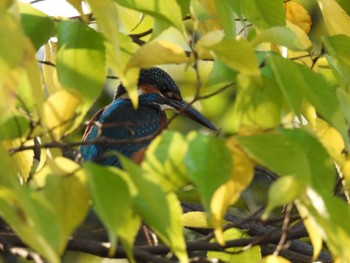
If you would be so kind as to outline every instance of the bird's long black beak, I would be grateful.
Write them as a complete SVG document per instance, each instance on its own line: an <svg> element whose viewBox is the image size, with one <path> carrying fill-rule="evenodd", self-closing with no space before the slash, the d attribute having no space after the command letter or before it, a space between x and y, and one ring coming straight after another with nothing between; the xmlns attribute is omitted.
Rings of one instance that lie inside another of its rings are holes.
<svg viewBox="0 0 350 263"><path fill-rule="evenodd" d="M206 118L200 113L187 103L185 101L181 100L181 101L173 99L169 99L169 105L176 109L177 111L193 120L202 125L210 129L215 132L218 132L218 129Z"/></svg>

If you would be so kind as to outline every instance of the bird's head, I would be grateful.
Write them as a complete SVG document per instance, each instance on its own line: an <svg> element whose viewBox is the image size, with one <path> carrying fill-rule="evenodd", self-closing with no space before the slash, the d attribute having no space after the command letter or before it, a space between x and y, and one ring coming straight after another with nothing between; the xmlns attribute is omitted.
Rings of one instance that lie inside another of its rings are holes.
<svg viewBox="0 0 350 263"><path fill-rule="evenodd" d="M195 121L200 124L216 132L219 130L206 118L200 113L182 99L181 93L178 86L168 73L163 70L159 68L154 67L149 69L142 69L139 76L138 83L138 90L139 96L146 94L153 94L160 97L158 101L157 99L157 103L162 110L171 109L184 115ZM127 93L125 89L121 83L117 89L114 96L114 99L124 98L127 97Z"/></svg>

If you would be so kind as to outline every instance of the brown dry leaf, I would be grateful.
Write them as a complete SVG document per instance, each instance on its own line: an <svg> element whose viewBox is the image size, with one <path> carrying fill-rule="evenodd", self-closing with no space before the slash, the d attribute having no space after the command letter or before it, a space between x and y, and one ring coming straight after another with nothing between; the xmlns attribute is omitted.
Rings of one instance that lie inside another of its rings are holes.
<svg viewBox="0 0 350 263"><path fill-rule="evenodd" d="M312 23L311 18L307 10L301 5L293 1L289 1L285 3L286 16L287 20L301 28L306 34L309 33L311 26Z"/></svg>

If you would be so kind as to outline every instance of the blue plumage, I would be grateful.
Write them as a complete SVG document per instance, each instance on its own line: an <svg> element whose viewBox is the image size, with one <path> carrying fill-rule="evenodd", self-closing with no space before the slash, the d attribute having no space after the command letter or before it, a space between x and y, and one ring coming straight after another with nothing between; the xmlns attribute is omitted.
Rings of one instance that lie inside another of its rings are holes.
<svg viewBox="0 0 350 263"><path fill-rule="evenodd" d="M172 78L164 71L158 68L147 69L141 70L138 82L139 94L139 107L134 109L125 89L121 84L115 94L114 99L109 105L97 112L91 120L84 133L83 140L92 142L80 147L80 153L85 161L89 160L104 165L111 165L120 167L120 163L113 151L117 151L127 157L140 160L139 154L147 147L160 128L165 128L167 119L164 110L169 108L178 111L199 123L216 132L217 130L214 125L197 111L183 101L178 87ZM104 143L100 143L105 139L114 140L114 142Z"/></svg>

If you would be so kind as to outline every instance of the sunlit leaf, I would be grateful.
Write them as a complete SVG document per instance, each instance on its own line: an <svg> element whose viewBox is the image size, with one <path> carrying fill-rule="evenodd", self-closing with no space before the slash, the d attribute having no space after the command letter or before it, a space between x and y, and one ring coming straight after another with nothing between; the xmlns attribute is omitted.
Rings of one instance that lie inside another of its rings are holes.
<svg viewBox="0 0 350 263"><path fill-rule="evenodd" d="M21 21L23 29L25 33L31 40L36 50L37 50L54 34L55 30L55 24L53 19L48 16L44 13L36 9L30 4L19 2L19 6L21 15Z"/></svg>
<svg viewBox="0 0 350 263"><path fill-rule="evenodd" d="M119 32L118 24L118 12L115 4L110 0L101 0L97 1L91 0L87 0L88 3L97 19L97 23L105 38L107 61L108 65L120 79L127 90L130 98L134 106L137 107L138 103L137 84L139 69L137 68L126 71L126 66L132 55L136 50L130 37ZM126 0L125 3L129 3Z"/></svg>
<svg viewBox="0 0 350 263"><path fill-rule="evenodd" d="M303 30L306 34L309 33L311 26L311 18L308 12L303 6L296 2L292 1L288 1L284 3L286 12L286 18L292 23L296 25Z"/></svg>
<svg viewBox="0 0 350 263"><path fill-rule="evenodd" d="M59 23L58 30L58 43L57 66L57 72L60 83L66 89L73 89L79 92L82 100L79 106L81 113L76 119L77 124L81 121L92 104L101 91L105 80L106 69L105 54L105 49L101 34L89 27L75 21L65 21Z"/></svg>
<svg viewBox="0 0 350 263"><path fill-rule="evenodd" d="M256 26L260 29L264 29L269 28L275 26L283 26L285 23L285 17L283 5L283 1L279 0L278 1L262 0L244 0L240 1L240 10L246 18Z"/></svg>
<svg viewBox="0 0 350 263"><path fill-rule="evenodd" d="M55 42L51 40L49 40L47 44L44 47L44 57L45 61L52 64L43 64L42 68L43 72L43 82L44 82L49 94L52 94L61 89L61 85L59 82L57 74L57 70L55 66L52 66L56 63L57 55L57 42Z"/></svg>
<svg viewBox="0 0 350 263"><path fill-rule="evenodd" d="M184 213L181 218L182 222L182 225L186 227L199 228L211 228L213 227L209 225L207 219L207 214L204 212L194 211L196 212L192 212Z"/></svg>
<svg viewBox="0 0 350 263"><path fill-rule="evenodd" d="M335 35L333 36L324 37L323 40L326 46L330 56L327 56L327 59L336 72L341 76L341 80L345 82L348 85L350 85L350 43L349 45L350 39L350 35Z"/></svg>
<svg viewBox="0 0 350 263"><path fill-rule="evenodd" d="M4 120L4 121L0 122L1 127L0 134L0 140L7 139L12 139L24 137L27 133L29 129L29 120L25 117L21 115L17 114Z"/></svg>
<svg viewBox="0 0 350 263"><path fill-rule="evenodd" d="M305 90L305 85L303 85L303 80L302 76L295 73L296 64L289 60L285 59L277 55L273 55L267 59L267 64L271 69L273 73L273 79L274 77L281 91L291 110L300 118L300 112L302 103L304 98Z"/></svg>
<svg viewBox="0 0 350 263"><path fill-rule="evenodd" d="M287 47L292 50L298 51L301 50L306 50L311 47L312 43L308 37L301 29L296 26L292 24L287 23L287 26L283 27L282 26L274 27L265 30L259 33L251 42L254 46L258 44L266 42Z"/></svg>
<svg viewBox="0 0 350 263"><path fill-rule="evenodd" d="M212 50L217 58L231 68L239 72L251 75L258 75L259 73L257 59L254 52L252 45L247 41L243 39L226 39L216 44L208 47L208 49Z"/></svg>
<svg viewBox="0 0 350 263"><path fill-rule="evenodd" d="M129 8L134 9L149 15L166 22L172 25L181 31L183 30L182 23L182 19L181 10L179 6L176 1L168 0L156 1L158 0L150 0L146 1L140 0L113 0L117 3L121 5Z"/></svg>
<svg viewBox="0 0 350 263"><path fill-rule="evenodd" d="M340 6L337 2L336 0L317 0L324 19L329 35L344 34L350 37L350 18Z"/></svg>
<svg viewBox="0 0 350 263"><path fill-rule="evenodd" d="M264 128L269 129L278 126L281 120L282 99L281 92L276 88L276 84L268 78L264 77L262 79L252 76L247 76L240 74L237 78L237 95L235 103L233 106L233 114L231 114L229 120L232 124L234 131L237 131L244 127Z"/></svg>
<svg viewBox="0 0 350 263"><path fill-rule="evenodd" d="M216 190L224 183L228 180L231 175L232 169L232 157L225 145L220 139L199 134L199 133L192 132L188 136L189 142L189 146L184 162L188 172L188 175L193 182L198 186L198 190L201 194L206 209L209 213L211 210L211 200Z"/></svg>
<svg viewBox="0 0 350 263"><path fill-rule="evenodd" d="M142 168L147 172L149 177L155 177L163 188L165 192L174 191L184 186L189 182L184 165L184 158L187 148L187 144L184 137L180 133L168 131L155 138L147 149L145 159L142 164Z"/></svg>
<svg viewBox="0 0 350 263"><path fill-rule="evenodd" d="M147 225L152 228L165 244L167 244L175 254L181 262L187 263L188 261L181 222L181 218L182 210L179 201L174 193L165 193L161 187L153 179L148 177L142 170L141 168L123 156L118 156L121 160L123 168L128 172L130 180L135 187L135 193L133 199L136 210Z"/></svg>
<svg viewBox="0 0 350 263"><path fill-rule="evenodd" d="M214 1L216 6L217 14L217 16L227 38L234 37L236 32L235 31L235 21L233 11L230 6L228 2L230 1L228 0L217 0L219 1Z"/></svg>
<svg viewBox="0 0 350 263"><path fill-rule="evenodd" d="M260 164L267 167L273 171L282 175L291 175L295 176L302 181L306 182L310 181L310 169L307 157L303 150L303 148L285 135L281 134L272 134L268 133L266 134L262 134L246 136L238 136L236 139L243 147L248 154Z"/></svg>
<svg viewBox="0 0 350 263"><path fill-rule="evenodd" d="M44 104L44 110L43 123L54 135L58 137L65 133L70 126L74 120L76 116L76 111L81 101L79 93L75 92L72 90L69 91L63 89L50 96Z"/></svg>
<svg viewBox="0 0 350 263"><path fill-rule="evenodd" d="M187 58L184 50L179 46L170 42L162 40L158 40L149 42L136 51L136 52L130 60L127 67L130 68L134 67L143 68L149 68L156 65L162 64L179 63L183 63L187 61Z"/></svg>
<svg viewBox="0 0 350 263"><path fill-rule="evenodd" d="M83 220L88 210L89 202L89 193L85 186L75 176L59 176L56 175L47 177L44 192L46 198L51 204L59 221L62 235L59 253L63 253L67 241L70 236L77 227Z"/></svg>
<svg viewBox="0 0 350 263"><path fill-rule="evenodd" d="M268 193L268 204L263 215L266 220L269 214L274 208L288 204L294 201L303 194L306 190L305 186L298 180L293 176L287 176L280 178L275 182L271 186Z"/></svg>
<svg viewBox="0 0 350 263"><path fill-rule="evenodd" d="M84 166L89 176L89 185L92 197L94 209L101 220L106 227L108 232L110 241L112 245L112 254L116 244L116 236L119 236L128 249L129 256L131 256L131 252L130 250L140 223L139 218L134 213L132 205L132 194L127 182L123 178L120 174L122 172L112 167L102 167L92 163L85 163Z"/></svg>
<svg viewBox="0 0 350 263"><path fill-rule="evenodd" d="M211 210L210 219L213 226L216 238L220 244L224 244L224 238L222 230L222 225L223 219L227 211L228 207L236 202L240 196L241 192L250 184L253 178L254 174L254 169L253 164L251 161L239 147L238 143L237 143L233 137L227 141L227 144L226 144L232 155L232 174L228 181L221 185L215 192L212 198L211 203Z"/></svg>
<svg viewBox="0 0 350 263"><path fill-rule="evenodd" d="M259 263L291 263L290 261L280 256L279 256L270 255L265 257L261 260L257 262Z"/></svg>
<svg viewBox="0 0 350 263"><path fill-rule="evenodd" d="M218 259L223 262L232 263L238 262L243 263L257 262L261 257L261 251L259 246L254 246L248 250L241 252L241 248L230 248L226 249L227 253L224 252L210 251L206 254L209 259ZM224 240L231 240L238 239L249 238L249 235L242 231L235 228L230 228L223 233ZM234 253L238 251L240 253Z"/></svg>

